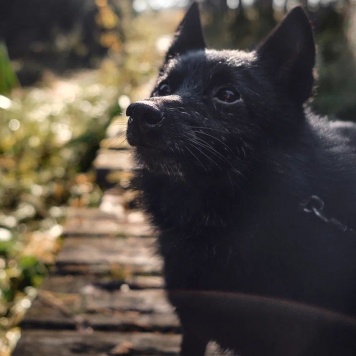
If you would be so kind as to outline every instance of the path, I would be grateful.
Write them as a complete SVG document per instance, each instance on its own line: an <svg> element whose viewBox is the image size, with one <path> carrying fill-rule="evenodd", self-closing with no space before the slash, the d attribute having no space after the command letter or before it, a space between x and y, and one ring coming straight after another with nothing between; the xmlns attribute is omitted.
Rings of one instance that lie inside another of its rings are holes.
<svg viewBox="0 0 356 356"><path fill-rule="evenodd" d="M22 322L22 336L12 356L131 355L174 355L178 353L180 340L178 320L164 295L160 258L154 254L154 235L141 213L128 208L126 194L130 194L119 186L105 191L100 208L71 208L68 212L64 229L64 241L55 265L40 289L39 294ZM108 140L102 144L107 147L99 151L95 164L99 183L106 185L112 174L117 175L116 179L125 180L131 168L130 153L125 146L119 145L113 140ZM112 145L120 149L112 151Z"/></svg>

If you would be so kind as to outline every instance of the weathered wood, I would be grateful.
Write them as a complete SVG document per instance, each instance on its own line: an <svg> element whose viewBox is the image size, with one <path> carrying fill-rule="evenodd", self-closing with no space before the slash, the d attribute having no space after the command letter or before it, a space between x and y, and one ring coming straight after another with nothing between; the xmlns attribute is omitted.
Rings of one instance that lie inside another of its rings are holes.
<svg viewBox="0 0 356 356"><path fill-rule="evenodd" d="M104 237L100 238L94 237L72 237L65 239L62 249L57 258L56 265L56 271L59 273L113 273L117 270L121 270L133 273L145 273L156 274L160 272L162 263L160 259L155 253L155 238L142 238L132 237L126 238Z"/></svg>
<svg viewBox="0 0 356 356"><path fill-rule="evenodd" d="M91 328L95 330L114 331L125 331L136 332L140 331L147 332L159 332L164 333L171 332L178 333L180 329L177 319L173 314L143 314L139 312L124 312L104 310L100 313L96 314L77 314L74 319L67 317L59 311L46 305L36 305L35 303L34 308L41 306L37 311L41 310L40 314L34 314L31 309L27 317L22 321L21 326L24 330L29 329L33 330L42 328L47 329L69 330Z"/></svg>
<svg viewBox="0 0 356 356"><path fill-rule="evenodd" d="M115 277L108 275L53 275L53 274L46 278L41 287L42 290L65 294L72 293L76 293L86 287L93 285L99 288L109 291L119 290L121 288L127 288L123 285L127 285L131 290L144 289L156 289L163 288L163 278L160 276L147 276L143 275L125 276L124 275Z"/></svg>
<svg viewBox="0 0 356 356"><path fill-rule="evenodd" d="M109 178L113 171L114 172L127 172L131 170L133 166L133 163L131 151L127 150L100 149L96 158L93 164L96 174L96 181L99 186L104 190L115 186L116 182Z"/></svg>
<svg viewBox="0 0 356 356"><path fill-rule="evenodd" d="M21 323L22 330L46 329L55 330L70 330L92 328L95 330L112 331L143 332L159 332L163 333L172 332L177 333L179 330L179 326L175 318L171 315L141 314L138 312L130 312L126 313L118 312L111 312L109 316L104 310L102 314L85 316L81 315L77 315L75 319L68 318L45 305L42 312L38 317L31 315Z"/></svg>
<svg viewBox="0 0 356 356"><path fill-rule="evenodd" d="M26 330L22 334L21 340L12 354L12 356L75 356L79 355L92 356L138 355L151 356L159 356L161 355L178 356L180 348L181 336L173 333L162 334L158 333L142 332L122 332L102 331L82 332L71 330ZM221 351L215 343L210 343L205 356L232 356L233 353Z"/></svg>
<svg viewBox="0 0 356 356"><path fill-rule="evenodd" d="M99 208L68 208L66 212L66 222L72 220L76 220L85 221L87 220L92 221L94 220L98 222L104 221L104 222L108 221L121 222L125 222L129 224L137 224L144 228L149 224L148 220L142 211L134 210L130 210L124 207L125 213L118 218L118 214L110 209L102 209L102 203L107 201L112 206L125 205L125 201L126 199L123 192L116 192L118 191L113 189L109 192L104 194Z"/></svg>
<svg viewBox="0 0 356 356"><path fill-rule="evenodd" d="M101 143L101 148L106 149L127 149L130 147L126 139L125 141L125 137L108 137L110 138L105 138Z"/></svg>
<svg viewBox="0 0 356 356"><path fill-rule="evenodd" d="M179 347L181 337L178 335L151 333L134 333L104 332L96 331L88 334L75 331L54 330L29 330L22 334L21 341L12 356L75 356L79 355L92 356L137 355L150 355L154 356L165 355L178 355Z"/></svg>
<svg viewBox="0 0 356 356"><path fill-rule="evenodd" d="M110 292L94 286L90 286L90 287L83 289L82 293L85 298L85 311L91 313L96 313L102 310L134 311L138 311L141 313L148 314L155 313L160 314L173 313L173 309L166 299L165 294L162 290L148 290L150 289L142 290L131 290L121 291L123 290L110 291Z"/></svg>
<svg viewBox="0 0 356 356"><path fill-rule="evenodd" d="M100 206L100 210L111 214L115 216L118 222L123 222L140 225L145 224L149 225L147 218L142 211L129 209L137 205L138 201L138 193L131 190L126 190L119 187L111 189L104 194L101 200ZM127 180L124 184L124 179L122 179L121 184L125 186L129 184Z"/></svg>
<svg viewBox="0 0 356 356"><path fill-rule="evenodd" d="M61 293L42 290L23 320L22 328L72 329L89 327L95 330L145 331L177 332L179 328L178 320L166 298L163 290L123 290L107 291L93 285L88 285L81 288L80 293Z"/></svg>
<svg viewBox="0 0 356 356"><path fill-rule="evenodd" d="M119 170L124 170L129 171L133 166L132 153L128 150L122 150L100 149L98 154L93 164L96 170L103 169L107 169L112 171Z"/></svg>
<svg viewBox="0 0 356 356"><path fill-rule="evenodd" d="M132 223L129 217L132 213L123 215L120 221L116 215L107 213L97 209L80 209L76 210L70 209L64 227L64 236L103 236L107 235L116 236L153 236L152 228L143 220Z"/></svg>
<svg viewBox="0 0 356 356"><path fill-rule="evenodd" d="M78 218L83 219L107 220L115 220L117 219L115 215L107 212L105 212L98 208L84 208L86 207L81 208L77 208L69 207L66 211L66 219Z"/></svg>

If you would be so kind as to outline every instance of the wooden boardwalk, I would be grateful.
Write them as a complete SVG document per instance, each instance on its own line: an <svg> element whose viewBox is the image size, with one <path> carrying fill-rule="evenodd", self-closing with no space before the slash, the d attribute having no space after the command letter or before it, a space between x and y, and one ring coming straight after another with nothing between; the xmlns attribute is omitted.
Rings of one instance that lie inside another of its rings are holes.
<svg viewBox="0 0 356 356"><path fill-rule="evenodd" d="M64 229L63 244L55 265L44 282L35 301L22 322L22 336L13 354L14 356L129 355L177 355L181 337L179 323L171 305L166 301L161 274L161 261L155 253L154 243L155 237L141 212L129 209L126 194L131 194L126 190L121 188L119 183L115 188L107 189L98 208L69 208ZM109 140L99 152L95 164L98 182L101 186L110 188L110 175L116 175L116 180L124 184L131 168L130 153L126 147ZM110 145L118 149L112 151Z"/></svg>

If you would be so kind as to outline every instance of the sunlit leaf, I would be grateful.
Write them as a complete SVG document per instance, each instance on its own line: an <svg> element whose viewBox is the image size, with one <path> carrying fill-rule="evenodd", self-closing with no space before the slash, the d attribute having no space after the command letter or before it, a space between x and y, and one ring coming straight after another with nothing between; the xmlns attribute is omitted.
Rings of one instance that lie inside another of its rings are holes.
<svg viewBox="0 0 356 356"><path fill-rule="evenodd" d="M4 42L0 40L0 94L5 94L10 92L18 83L16 75L11 66L6 47ZM8 101L7 103L3 101L2 104L3 106L0 105L0 108L5 105L7 109L10 107Z"/></svg>

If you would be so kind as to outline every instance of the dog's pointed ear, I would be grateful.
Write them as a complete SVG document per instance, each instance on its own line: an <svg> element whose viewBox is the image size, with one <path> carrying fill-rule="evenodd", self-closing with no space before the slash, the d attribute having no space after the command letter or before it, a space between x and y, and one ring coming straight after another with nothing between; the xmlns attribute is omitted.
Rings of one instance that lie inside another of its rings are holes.
<svg viewBox="0 0 356 356"><path fill-rule="evenodd" d="M315 47L312 29L308 18L304 11L301 7L295 7L283 20L267 37L257 48L257 54L258 58L263 64L267 66L267 70L276 83L291 99L300 103L304 103L311 95L314 82L313 71L315 63Z"/></svg>
<svg viewBox="0 0 356 356"><path fill-rule="evenodd" d="M166 60L191 50L199 50L205 48L205 42L204 38L201 24L198 4L194 2L189 9L183 19L179 25L177 29L172 43L166 54Z"/></svg>

